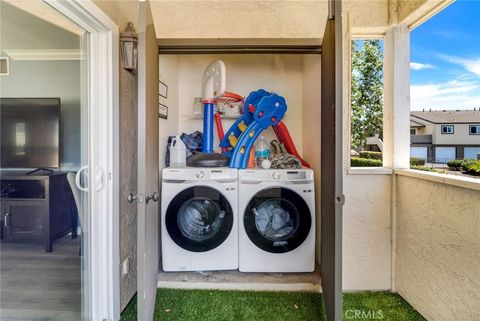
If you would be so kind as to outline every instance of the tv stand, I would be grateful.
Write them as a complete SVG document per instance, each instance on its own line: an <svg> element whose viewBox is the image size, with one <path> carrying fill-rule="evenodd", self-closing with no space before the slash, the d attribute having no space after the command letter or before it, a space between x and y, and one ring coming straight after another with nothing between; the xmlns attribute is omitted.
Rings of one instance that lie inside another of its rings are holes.
<svg viewBox="0 0 480 321"><path fill-rule="evenodd" d="M47 175L31 175L36 172L26 173L2 172L0 177L1 193L0 209L1 237L1 242L23 243L44 242L46 252L52 252L52 243L56 240L71 232L74 239L77 235L77 211L72 192L66 177L66 172L52 172Z"/></svg>

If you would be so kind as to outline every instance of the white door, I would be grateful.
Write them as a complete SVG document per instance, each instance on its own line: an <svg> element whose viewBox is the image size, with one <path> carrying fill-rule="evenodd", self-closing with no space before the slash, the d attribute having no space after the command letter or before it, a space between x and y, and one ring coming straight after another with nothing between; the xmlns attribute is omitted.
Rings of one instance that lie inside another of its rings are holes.
<svg viewBox="0 0 480 321"><path fill-rule="evenodd" d="M149 2L139 1L138 44L138 165L137 250L137 307L137 321L148 321L153 320L153 314L155 305L158 269L158 253L159 215L158 210L159 172L158 89L158 51Z"/></svg>
<svg viewBox="0 0 480 321"><path fill-rule="evenodd" d="M427 160L428 154L428 148L426 147L411 147L410 152L410 157L417 158L419 158Z"/></svg>
<svg viewBox="0 0 480 321"><path fill-rule="evenodd" d="M454 147L436 147L435 150L435 161L439 163L445 163L451 160L455 160L456 158L456 148Z"/></svg>
<svg viewBox="0 0 480 321"><path fill-rule="evenodd" d="M480 147L465 147L464 152L464 159L477 159L477 154L480 154Z"/></svg>
<svg viewBox="0 0 480 321"><path fill-rule="evenodd" d="M79 297L77 301L64 296L59 297L58 304L66 300L77 305L82 320L118 320L120 314L118 306L118 289L116 285L119 279L117 255L114 249L118 248L118 239L116 215L117 193L118 184L116 167L118 158L115 153L118 146L117 135L118 125L115 121L116 99L118 92L116 73L118 69L118 40L117 27L93 2L77 0L67 1L45 0L37 5L45 7L38 9L47 14L40 19L53 18L58 15L52 14L52 8L59 12L69 20L60 22L63 26L80 36L79 64L76 68L68 70L79 70L80 75L77 83L80 87L79 109L74 109L74 96L69 99L61 100L61 104L73 104L67 108L77 110L77 115L67 118L77 126L68 125L64 114L60 117L63 129L78 136L77 142L72 143L67 148L80 150L80 161L67 163L67 170L78 172L73 180L70 175L71 188L77 199L76 204L81 243L79 259L81 263L81 287L78 291ZM60 319L76 320L79 318L63 313ZM34 86L31 78L24 82L24 87ZM42 300L48 295L38 292ZM33 314L36 319L45 319L37 314ZM50 68L54 74L60 67ZM15 319L25 319L16 314Z"/></svg>

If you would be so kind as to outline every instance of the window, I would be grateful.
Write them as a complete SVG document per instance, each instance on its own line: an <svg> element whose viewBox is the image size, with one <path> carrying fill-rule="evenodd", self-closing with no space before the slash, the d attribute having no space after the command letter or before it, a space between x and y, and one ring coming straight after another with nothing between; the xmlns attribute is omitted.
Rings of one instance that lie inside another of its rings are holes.
<svg viewBox="0 0 480 321"><path fill-rule="evenodd" d="M384 60L383 39L364 39L360 40L353 40L351 44L351 123L350 134L351 152L350 167L383 167L383 109L384 105L383 96L384 83L383 74L384 70L383 66Z"/></svg>
<svg viewBox="0 0 480 321"><path fill-rule="evenodd" d="M441 133L444 134L454 134L454 126L452 125L442 125L441 128Z"/></svg>
<svg viewBox="0 0 480 321"><path fill-rule="evenodd" d="M416 135L416 129L412 128L411 130L410 128L410 135Z"/></svg>
<svg viewBox="0 0 480 321"><path fill-rule="evenodd" d="M469 134L472 135L480 135L480 124L478 125L470 125L469 128Z"/></svg>

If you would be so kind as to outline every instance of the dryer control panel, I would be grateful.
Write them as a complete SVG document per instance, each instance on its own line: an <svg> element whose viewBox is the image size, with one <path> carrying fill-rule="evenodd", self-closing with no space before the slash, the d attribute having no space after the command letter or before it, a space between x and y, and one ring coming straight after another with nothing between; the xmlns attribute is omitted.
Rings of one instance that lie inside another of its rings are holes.
<svg viewBox="0 0 480 321"><path fill-rule="evenodd" d="M232 181L237 179L238 175L238 170L225 167L219 168L192 167L180 168L169 168L171 167L163 169L162 174L162 180L177 181Z"/></svg>
<svg viewBox="0 0 480 321"><path fill-rule="evenodd" d="M287 182L312 182L314 178L313 175L313 171L310 169L288 170L284 169L251 169L253 170L248 169L244 170L239 170L239 175L240 181L252 181L264 182L268 181Z"/></svg>

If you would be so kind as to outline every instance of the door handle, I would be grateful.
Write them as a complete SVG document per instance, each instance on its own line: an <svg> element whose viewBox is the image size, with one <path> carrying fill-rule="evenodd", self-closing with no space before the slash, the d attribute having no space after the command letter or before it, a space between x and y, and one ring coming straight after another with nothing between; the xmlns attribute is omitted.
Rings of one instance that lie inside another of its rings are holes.
<svg viewBox="0 0 480 321"><path fill-rule="evenodd" d="M7 212L4 217L4 224L5 228L8 228L8 225L9 213Z"/></svg>
<svg viewBox="0 0 480 321"><path fill-rule="evenodd" d="M146 203L148 204L150 200L154 200L152 201L157 202L159 199L159 194L158 192L154 192L154 193L147 194L145 198Z"/></svg>
<svg viewBox="0 0 480 321"><path fill-rule="evenodd" d="M133 194L134 193L129 193L129 195L127 197L127 202L131 204L132 203L138 199L138 196Z"/></svg>
<svg viewBox="0 0 480 321"><path fill-rule="evenodd" d="M86 165L81 168L78 171L75 177L75 183L78 189L84 192L88 192L88 187L86 187L82 186L81 181L81 176L82 172L86 172L84 174L88 181L88 165ZM103 189L104 185L104 176L103 169L99 167L97 167L95 178L95 191L99 192Z"/></svg>
<svg viewBox="0 0 480 321"><path fill-rule="evenodd" d="M87 170L88 169L88 165L81 167L77 172L75 178L75 183L77 187L80 191L87 192L88 192L88 188L82 186L80 181L82 172ZM89 173L85 172L85 175L88 179L88 174Z"/></svg>
<svg viewBox="0 0 480 321"><path fill-rule="evenodd" d="M102 190L103 188L104 179L103 181L104 174L103 169L99 167L97 167L96 180L96 191L98 192Z"/></svg>

